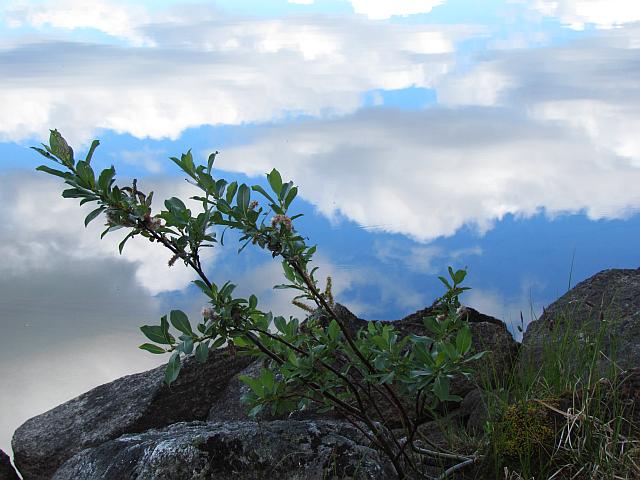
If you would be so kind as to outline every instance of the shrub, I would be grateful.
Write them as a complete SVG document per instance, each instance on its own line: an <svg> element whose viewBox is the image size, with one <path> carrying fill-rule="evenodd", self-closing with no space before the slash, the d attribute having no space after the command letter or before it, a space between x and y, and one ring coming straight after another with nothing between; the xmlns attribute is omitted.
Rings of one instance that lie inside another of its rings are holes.
<svg viewBox="0 0 640 480"><path fill-rule="evenodd" d="M85 225L104 213L107 224L102 236L124 227L129 231L119 246L120 253L129 239L139 235L161 244L171 252L170 264L180 261L194 270L199 278L194 281L210 303L195 326L181 310L173 310L156 325L144 325L140 330L151 341L139 347L154 354L170 353L165 373L165 382L171 384L179 374L182 356L193 354L201 362L206 361L210 349L226 347L230 352L262 358L266 364L258 378L242 377L252 390L247 398L252 416L268 407L273 413L291 412L314 404L325 410L334 410L364 433L392 462L400 478L421 477L419 456L436 457L439 461L454 463L447 471L452 473L477 459L421 447L415 440L418 426L435 417L439 404L461 400L450 392L450 382L455 376L471 374L470 363L484 354L470 355L471 333L468 325L458 314L466 271L448 269L449 278L440 277L447 290L436 302L437 314L423 319L426 334L401 337L391 324L372 322L354 335L336 313L329 288L321 293L315 275L318 267L310 268L316 246L309 246L295 228L295 220L302 215L290 215L290 207L298 192L292 181L285 182L275 168L266 176L271 192L258 185L250 186L213 178L212 171L217 152L209 156L206 164L196 164L190 151L172 160L203 193L192 198L201 203L202 211L194 215L181 199L173 197L164 201L165 209L156 214L152 212L153 192L143 193L134 179L131 186L121 187L115 184L115 168L111 166L96 176L90 163L99 142L94 140L84 160L76 161L73 151L57 130L52 130L49 144L35 150L64 169L60 170L43 165L37 169L62 178L68 186L61 194L66 198L79 198L81 204L94 202L98 207L86 216ZM200 258L201 249L223 241L214 229L220 227L240 232L241 251L250 243L280 258L286 283L275 287L297 290L296 301L309 300L331 320L327 324L277 316L259 309L257 297L241 298L233 296L235 285L228 282L218 286L208 278ZM389 428L395 418L403 425L404 437L400 438Z"/></svg>

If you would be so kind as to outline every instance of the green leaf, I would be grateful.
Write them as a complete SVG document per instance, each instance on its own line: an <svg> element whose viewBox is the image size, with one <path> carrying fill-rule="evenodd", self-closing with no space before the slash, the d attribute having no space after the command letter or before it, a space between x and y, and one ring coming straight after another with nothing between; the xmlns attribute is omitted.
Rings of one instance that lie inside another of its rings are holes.
<svg viewBox="0 0 640 480"><path fill-rule="evenodd" d="M183 163L184 167L184 170L188 173L192 175L195 173L195 166L193 161L193 157L190 149L189 149L186 154L182 154L181 159Z"/></svg>
<svg viewBox="0 0 640 480"><path fill-rule="evenodd" d="M170 313L170 321L173 326L178 330L188 335L192 335L193 333L190 323L186 314L180 310L172 310Z"/></svg>
<svg viewBox="0 0 640 480"><path fill-rule="evenodd" d="M256 296L252 294L249 298L249 307L250 309L254 309L257 307L258 301L257 297Z"/></svg>
<svg viewBox="0 0 640 480"><path fill-rule="evenodd" d="M208 357L209 352L208 341L206 342L201 342L196 348L195 353L195 357L197 361L201 363L205 363Z"/></svg>
<svg viewBox="0 0 640 480"><path fill-rule="evenodd" d="M170 344L172 343L161 326L153 326L145 325L139 328L144 335L152 341L156 343L165 344Z"/></svg>
<svg viewBox="0 0 640 480"><path fill-rule="evenodd" d="M449 394L450 382L449 378L442 376L438 376L435 381L433 385L433 393L437 396L440 401L447 401Z"/></svg>
<svg viewBox="0 0 640 480"><path fill-rule="evenodd" d="M487 351L483 351L477 353L465 360L465 362L472 362L480 359L485 356L488 352Z"/></svg>
<svg viewBox="0 0 640 480"><path fill-rule="evenodd" d="M329 323L328 330L328 335L331 340L333 340L337 339L340 333L340 328L337 321L334 319Z"/></svg>
<svg viewBox="0 0 640 480"><path fill-rule="evenodd" d="M227 204L231 204L231 203L236 192L237 191L238 185L236 181L234 181L228 185L226 193L225 198Z"/></svg>
<svg viewBox="0 0 640 480"><path fill-rule="evenodd" d="M52 154L47 151L41 148L37 147L29 147L32 149L36 151L41 154L41 155L58 163L61 163L59 162L58 162Z"/></svg>
<svg viewBox="0 0 640 480"><path fill-rule="evenodd" d="M220 152L214 152L209 155L207 163L208 163L208 172L210 173L216 157L219 153Z"/></svg>
<svg viewBox="0 0 640 480"><path fill-rule="evenodd" d="M139 348L147 351L154 354L162 354L166 353L166 350L156 345L148 343L145 343L141 345L140 344Z"/></svg>
<svg viewBox="0 0 640 480"><path fill-rule="evenodd" d="M290 205L296 196L297 194L297 187L292 187L289 191L286 196L285 203L285 209L289 208Z"/></svg>
<svg viewBox="0 0 640 480"><path fill-rule="evenodd" d="M457 360L460 356L459 352L453 344L448 342L442 342L441 341L440 346L444 352L445 352L447 357L452 360Z"/></svg>
<svg viewBox="0 0 640 480"><path fill-rule="evenodd" d="M66 141L58 131L54 129L55 130L50 130L50 136L49 140L51 151L54 155L61 159L66 166L74 167L73 151L72 148L68 145Z"/></svg>
<svg viewBox="0 0 640 480"><path fill-rule="evenodd" d="M182 212L186 211L186 205L180 199L175 197L171 197L164 202L165 207L171 212Z"/></svg>
<svg viewBox="0 0 640 480"><path fill-rule="evenodd" d="M274 192L279 198L282 187L282 179L280 173L274 168L269 175L267 173L267 178L269 183L271 187Z"/></svg>
<svg viewBox="0 0 640 480"><path fill-rule="evenodd" d="M453 287L450 285L449 281L445 278L441 276L438 276L438 278L450 291Z"/></svg>
<svg viewBox="0 0 640 480"><path fill-rule="evenodd" d="M200 288L203 293L209 297L215 300L215 296L212 290L213 289L209 287L201 280L194 280L193 283Z"/></svg>
<svg viewBox="0 0 640 480"><path fill-rule="evenodd" d="M84 161L88 164L90 164L93 154L95 150L99 145L100 144L99 140L93 140L88 153Z"/></svg>
<svg viewBox="0 0 640 480"><path fill-rule="evenodd" d="M466 270L462 269L457 271L456 271L454 275L454 282L457 284L459 284L463 282L467 274Z"/></svg>
<svg viewBox="0 0 640 480"><path fill-rule="evenodd" d="M102 171L99 177L98 181L98 185L100 189L106 192L109 188L111 181L115 175L115 169L112 165L111 167Z"/></svg>
<svg viewBox="0 0 640 480"><path fill-rule="evenodd" d="M458 332L456 338L456 348L458 352L462 355L466 354L469 350L472 342L472 338L470 329L468 325L463 325Z"/></svg>
<svg viewBox="0 0 640 480"><path fill-rule="evenodd" d="M393 372L390 372L380 378L380 383L383 384L383 383L390 384L392 383L395 375L395 372L391 371Z"/></svg>
<svg viewBox="0 0 640 480"><path fill-rule="evenodd" d="M293 182L291 180L290 182L284 183L283 184L279 194L279 198L282 202L285 199L289 191L293 186Z"/></svg>
<svg viewBox="0 0 640 480"><path fill-rule="evenodd" d="M286 321L283 316L279 316L274 318L274 323L277 329L281 332L287 334Z"/></svg>
<svg viewBox="0 0 640 480"><path fill-rule="evenodd" d="M367 324L367 330L370 336L371 335L375 335L376 331L376 323L373 321L368 321Z"/></svg>
<svg viewBox="0 0 640 480"><path fill-rule="evenodd" d="M50 168L50 167L43 165L40 166L35 169L43 172L53 175L66 179L68 179L71 175L69 173Z"/></svg>
<svg viewBox="0 0 640 480"><path fill-rule="evenodd" d="M259 185L255 185L251 187L252 189L253 190L258 192L261 194L272 203L275 203L275 200Z"/></svg>
<svg viewBox="0 0 640 480"><path fill-rule="evenodd" d="M245 375L238 375L238 379L244 383L248 385L255 394L260 397L264 394L264 387L260 379L261 378L255 378Z"/></svg>
<svg viewBox="0 0 640 480"><path fill-rule="evenodd" d="M169 334L169 323L168 323L166 315L165 315L161 317L161 321L160 326L162 332L165 337L166 340L170 341L172 337Z"/></svg>
<svg viewBox="0 0 640 480"><path fill-rule="evenodd" d="M135 230L127 234L124 239L120 242L118 247L120 255L121 254L122 254L123 249L127 241L134 236L135 236L136 232Z"/></svg>
<svg viewBox="0 0 640 480"><path fill-rule="evenodd" d="M106 234L119 229L123 228L122 226L118 225L113 225L115 226L110 226L102 232L101 237L99 238L103 239Z"/></svg>
<svg viewBox="0 0 640 480"><path fill-rule="evenodd" d="M71 189L67 189L63 190L62 195L63 198L82 198L87 197L92 195L92 194L83 189L75 188L69 188Z"/></svg>
<svg viewBox="0 0 640 480"><path fill-rule="evenodd" d="M241 184L238 190L237 199L237 204L245 215L246 215L250 201L250 188L245 184Z"/></svg>
<svg viewBox="0 0 640 480"><path fill-rule="evenodd" d="M180 361L180 357L178 352L174 352L171 357L165 369L165 384L169 385L174 382L177 378L181 367Z"/></svg>
<svg viewBox="0 0 640 480"><path fill-rule="evenodd" d="M191 337L185 337L178 347L178 349L187 355L192 354L194 345L193 340Z"/></svg>
<svg viewBox="0 0 640 480"><path fill-rule="evenodd" d="M423 317L423 324L429 331L438 335L442 333L442 329L439 324L435 317L431 316L426 316L428 317Z"/></svg>
<svg viewBox="0 0 640 480"><path fill-rule="evenodd" d="M295 283L296 277L295 278L295 273L291 266L289 264L287 260L283 260L282 262L282 266L284 273L286 279L290 281Z"/></svg>
<svg viewBox="0 0 640 480"><path fill-rule="evenodd" d="M94 210L88 214L84 221L85 227L87 227L89 223L102 213L102 212L106 210L107 209L103 206Z"/></svg>
<svg viewBox="0 0 640 480"><path fill-rule="evenodd" d="M255 406L248 412L248 416L252 418L254 418L264 409L264 405L262 404L260 404Z"/></svg>

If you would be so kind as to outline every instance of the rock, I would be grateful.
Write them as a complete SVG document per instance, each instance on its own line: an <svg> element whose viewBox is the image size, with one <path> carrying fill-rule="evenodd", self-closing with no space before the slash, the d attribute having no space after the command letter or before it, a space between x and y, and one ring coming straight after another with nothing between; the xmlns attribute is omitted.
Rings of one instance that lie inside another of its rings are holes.
<svg viewBox="0 0 640 480"><path fill-rule="evenodd" d="M640 365L640 269L612 269L603 271L580 283L545 309L540 319L530 322L523 339L520 367L537 366L541 364L543 355L543 346L549 343L556 335L567 331L587 334L597 332L602 325L606 326L607 335L603 336L603 352L609 356L611 352L610 335L618 338L616 362L623 370ZM600 368L606 367L606 360L601 356Z"/></svg>
<svg viewBox="0 0 640 480"><path fill-rule="evenodd" d="M244 375L252 377L258 377L262 366L260 361L254 360L247 367L237 374L229 381L225 390L211 405L207 419L209 421L248 420L250 420L247 406L241 402L242 396L249 393L250 389L247 384L238 379L238 375Z"/></svg>
<svg viewBox="0 0 640 480"><path fill-rule="evenodd" d="M473 434L483 434L485 424L489 419L489 411L485 394L481 389L476 388L468 393L464 398L460 406L459 416L466 426L466 430Z"/></svg>
<svg viewBox="0 0 640 480"><path fill-rule="evenodd" d="M192 358L185 360L178 380L169 387L163 383L164 366L141 373L127 376L96 388L24 423L14 434L12 442L15 464L19 472L29 480L48 480L62 463L81 450L99 445L127 433L141 432L151 428L158 428L180 421L203 420L207 417L211 404L223 393L228 382L252 361L248 356L230 357L225 349L211 353L207 364L199 364Z"/></svg>
<svg viewBox="0 0 640 480"><path fill-rule="evenodd" d="M67 461L53 476L53 480L121 480L125 479L154 480L192 480L223 479L254 480L270 478L286 480L361 479L396 479L392 466L376 451L368 447L366 438L354 427L344 422L326 421L277 421L262 423L242 421L202 422L178 423L165 428L134 435L126 435L93 448L82 451Z"/></svg>
<svg viewBox="0 0 640 480"><path fill-rule="evenodd" d="M0 449L0 480L20 480L11 462L9 456L5 452Z"/></svg>

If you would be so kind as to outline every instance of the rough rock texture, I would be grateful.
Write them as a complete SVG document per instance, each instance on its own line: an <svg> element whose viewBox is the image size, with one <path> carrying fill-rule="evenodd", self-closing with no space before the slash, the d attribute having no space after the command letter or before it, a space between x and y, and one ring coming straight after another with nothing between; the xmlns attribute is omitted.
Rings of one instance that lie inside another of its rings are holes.
<svg viewBox="0 0 640 480"><path fill-rule="evenodd" d="M389 464L381 458L378 452L366 446L367 441L357 429L342 422L320 421L278 421L262 423L238 421L223 422L201 422L179 423L160 430L152 430L136 435L126 435L95 448L82 451L66 462L54 475L53 480L134 480L183 480L230 479L255 480L268 478L287 480L321 480L329 478L380 479L394 479L394 473Z"/></svg>
<svg viewBox="0 0 640 480"><path fill-rule="evenodd" d="M476 388L467 394L461 403L460 408L459 415L466 427L467 431L476 434L483 433L485 424L489 419L489 412L485 395L482 390Z"/></svg>
<svg viewBox="0 0 640 480"><path fill-rule="evenodd" d="M603 271L580 283L545 309L539 320L530 323L523 338L521 367L540 364L544 344L549 341L552 332L562 331L567 328L577 332L583 330L589 332L598 331L603 320L607 321L608 332L618 337L617 356L616 361L621 368L632 368L640 364L640 269L611 269ZM603 339L606 354L609 349L609 336L605 335Z"/></svg>
<svg viewBox="0 0 640 480"><path fill-rule="evenodd" d="M4 451L0 450L0 480L20 480L12 464L8 455Z"/></svg>
<svg viewBox="0 0 640 480"><path fill-rule="evenodd" d="M224 390L229 380L250 363L251 359L247 357L230 357L225 350L212 353L206 364L200 364L191 358L185 361L178 380L169 387L163 383L164 366L145 372L124 377L96 388L24 423L14 434L12 442L15 464L19 472L29 480L48 480L63 462L79 451L116 438L125 433L140 432L182 421L201 420L206 418L211 404Z"/></svg>
<svg viewBox="0 0 640 480"><path fill-rule="evenodd" d="M236 375L229 381L225 390L211 405L207 420L212 421L245 420L249 420L247 405L246 407L241 401L242 396L249 393L250 389L248 385L237 378L240 375L255 377L259 376L261 365L259 361L253 360L249 365Z"/></svg>

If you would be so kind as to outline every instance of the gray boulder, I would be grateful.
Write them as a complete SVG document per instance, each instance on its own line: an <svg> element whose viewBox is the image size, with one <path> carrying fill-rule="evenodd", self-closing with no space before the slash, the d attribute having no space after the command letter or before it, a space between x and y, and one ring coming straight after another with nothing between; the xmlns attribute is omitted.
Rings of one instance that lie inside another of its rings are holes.
<svg viewBox="0 0 640 480"><path fill-rule="evenodd" d="M251 377L259 377L261 366L261 361L255 360L247 366L247 367L237 374L229 381L225 390L211 405L207 418L208 421L248 420L250 420L247 406L241 400L242 396L249 393L250 389L248 385L240 380L237 376L244 375Z"/></svg>
<svg viewBox="0 0 640 480"><path fill-rule="evenodd" d="M150 430L141 434L123 436L77 454L66 462L53 476L53 480L177 480L237 479L254 480L269 478L287 480L361 479L396 479L393 468L376 451L368 447L366 437L354 427L344 422L318 421L277 421L262 423L240 421L179 423L160 430Z"/></svg>
<svg viewBox="0 0 640 480"><path fill-rule="evenodd" d="M5 452L0 449L0 480L20 480L11 462L9 456Z"/></svg>
<svg viewBox="0 0 640 480"><path fill-rule="evenodd" d="M587 339L589 335L594 336L603 326L606 330L602 338L602 350L608 357L611 353L611 337L617 338L616 363L624 370L640 365L640 269L611 269L602 271L580 283L546 308L539 319L530 323L523 338L521 362L521 368L540 365L543 358L543 347L566 332L577 335L579 339ZM600 368L606 367L606 360L601 356Z"/></svg>
<svg viewBox="0 0 640 480"><path fill-rule="evenodd" d="M182 421L205 420L211 405L224 391L228 382L251 362L251 358L242 356L231 357L225 349L211 353L207 364L199 364L192 357L185 360L178 380L169 387L163 383L164 366L138 374L130 375L100 386L24 423L14 433L12 443L15 464L19 472L30 480L48 480L64 461L83 449L96 446L127 433L142 432L148 429L161 427Z"/></svg>

